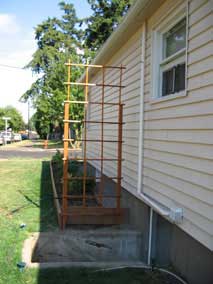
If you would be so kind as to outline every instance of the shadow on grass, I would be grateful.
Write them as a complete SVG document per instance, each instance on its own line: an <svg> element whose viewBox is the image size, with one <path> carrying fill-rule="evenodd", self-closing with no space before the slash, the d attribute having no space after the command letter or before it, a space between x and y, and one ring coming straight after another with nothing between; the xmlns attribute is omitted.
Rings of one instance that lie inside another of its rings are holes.
<svg viewBox="0 0 213 284"><path fill-rule="evenodd" d="M149 271L145 271L141 269L129 269L127 268L118 270L110 271L98 271L86 269L73 269L61 269L53 270L49 269L40 271L40 280L42 281L37 284L72 284L70 283L79 284L144 284L176 284L179 282L168 282L168 278L164 278L161 274L157 272L153 273Z"/></svg>
<svg viewBox="0 0 213 284"><path fill-rule="evenodd" d="M58 228L57 221L56 213L54 205L52 188L50 172L50 162L48 161L42 161L41 183L40 186L40 232L57 230L56 229Z"/></svg>

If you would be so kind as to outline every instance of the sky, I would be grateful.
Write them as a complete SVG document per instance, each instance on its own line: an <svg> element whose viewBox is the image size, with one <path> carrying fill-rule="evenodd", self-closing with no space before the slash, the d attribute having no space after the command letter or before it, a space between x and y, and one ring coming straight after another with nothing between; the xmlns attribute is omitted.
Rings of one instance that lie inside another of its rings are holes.
<svg viewBox="0 0 213 284"><path fill-rule="evenodd" d="M61 17L61 12L58 6L59 0L0 0L0 107L4 107L8 105L11 105L17 108L22 114L25 121L27 122L28 110L27 103L20 103L19 100L23 93L28 90L37 77L32 74L31 70L21 69L31 60L32 56L36 49L36 42L34 39L34 28L44 20L52 16ZM82 18L90 15L91 11L89 6L86 0L68 0L64 2L73 3L76 9L77 15ZM30 109L30 113L33 114L33 109Z"/></svg>

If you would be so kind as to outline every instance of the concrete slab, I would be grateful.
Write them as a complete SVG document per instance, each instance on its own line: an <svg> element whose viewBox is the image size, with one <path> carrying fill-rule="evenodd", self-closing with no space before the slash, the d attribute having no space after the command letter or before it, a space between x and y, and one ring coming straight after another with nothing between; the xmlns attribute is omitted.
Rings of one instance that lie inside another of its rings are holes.
<svg viewBox="0 0 213 284"><path fill-rule="evenodd" d="M38 267L42 268L59 267L111 267L123 265L139 265L143 264L141 261L141 233L133 230L123 230L108 228L103 228L95 230L67 230L63 232L55 232L33 233L24 243L22 254L22 261L26 262L28 267Z"/></svg>

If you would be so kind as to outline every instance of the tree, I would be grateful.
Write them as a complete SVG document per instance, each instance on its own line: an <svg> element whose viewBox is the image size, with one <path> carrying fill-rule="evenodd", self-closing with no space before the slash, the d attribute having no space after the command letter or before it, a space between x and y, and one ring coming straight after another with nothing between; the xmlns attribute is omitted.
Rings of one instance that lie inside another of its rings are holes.
<svg viewBox="0 0 213 284"><path fill-rule="evenodd" d="M31 99L36 110L35 119L36 117L35 124L37 130L41 135L43 137L52 132L55 126L60 128L62 133L63 123L63 118L61 114L63 111L63 103L66 97L66 88L63 82L67 81L67 68L64 63L70 59L74 62L78 62L84 55L78 55L77 52L80 46L80 39L82 35L82 31L77 27L79 22L72 4L67 4L64 2L60 2L59 5L64 14L63 14L61 19L53 18L49 18L38 25L35 31L35 37L37 41L38 48L34 54L31 62L27 66L27 68L31 68L34 73L41 74L41 76L22 97L21 100L25 102L29 99ZM82 106L77 106L77 108L72 107L71 110L74 118L78 112L82 113ZM81 75L82 70L74 70L72 73L72 80L74 80ZM73 99L75 100L80 97L82 98L82 92L75 89L73 93L75 97Z"/></svg>
<svg viewBox="0 0 213 284"><path fill-rule="evenodd" d="M31 68L33 72L40 75L40 77L22 97L21 100L25 102L30 99L33 103L36 110L35 117L35 125L38 132L44 137L49 133L53 132L56 127L63 130L63 103L66 98L66 88L64 84L67 80L67 72L65 64L70 58L72 62L84 62L95 55L95 52L117 26L123 16L127 11L130 5L133 0L88 0L93 11L93 15L87 19L78 19L73 5L62 2L58 3L63 13L61 18L49 18L36 27L35 32L35 36L38 48L34 54L33 58L26 68ZM73 119L81 120L83 117L83 105L71 105L70 110L72 120ZM83 89L72 87L72 100L81 100L84 98ZM84 71L84 69L72 68L72 81L77 81ZM88 24L87 28L83 31L80 26L84 21ZM72 127L79 132L79 124L74 124ZM79 49L82 51L82 46L84 46L84 50L79 54Z"/></svg>
<svg viewBox="0 0 213 284"><path fill-rule="evenodd" d="M8 106L4 108L0 108L0 130L4 130L5 128L5 123L3 119L4 116L12 118L8 121L8 126L14 131L18 131L24 129L24 123L22 115L20 113L15 107L11 106Z"/></svg>
<svg viewBox="0 0 213 284"><path fill-rule="evenodd" d="M86 47L93 51L93 55L99 49L101 45L105 42L121 21L122 17L126 14L129 8L134 0L88 0L88 2L91 6L93 12L92 16L85 20L88 26L86 29L84 37L85 41L85 47Z"/></svg>

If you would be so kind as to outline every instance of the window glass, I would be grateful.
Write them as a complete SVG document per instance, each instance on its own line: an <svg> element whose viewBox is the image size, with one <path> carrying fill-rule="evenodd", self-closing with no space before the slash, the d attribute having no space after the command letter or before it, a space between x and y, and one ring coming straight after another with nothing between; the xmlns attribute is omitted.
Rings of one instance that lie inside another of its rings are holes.
<svg viewBox="0 0 213 284"><path fill-rule="evenodd" d="M174 68L171 69L164 72L163 73L163 77L162 92L162 96L166 96L173 93L174 91L173 84L174 86Z"/></svg>
<svg viewBox="0 0 213 284"><path fill-rule="evenodd" d="M184 48L185 48L186 44L186 19L183 19L165 34L164 35L163 39L164 45L164 58L166 58L174 54Z"/></svg>
<svg viewBox="0 0 213 284"><path fill-rule="evenodd" d="M163 72L163 77L162 92L162 96L166 96L181 91L185 89L185 63L174 66L170 69Z"/></svg>
<svg viewBox="0 0 213 284"><path fill-rule="evenodd" d="M175 69L175 82L174 91L177 92L181 91L185 89L185 63L183 64L177 65Z"/></svg>

